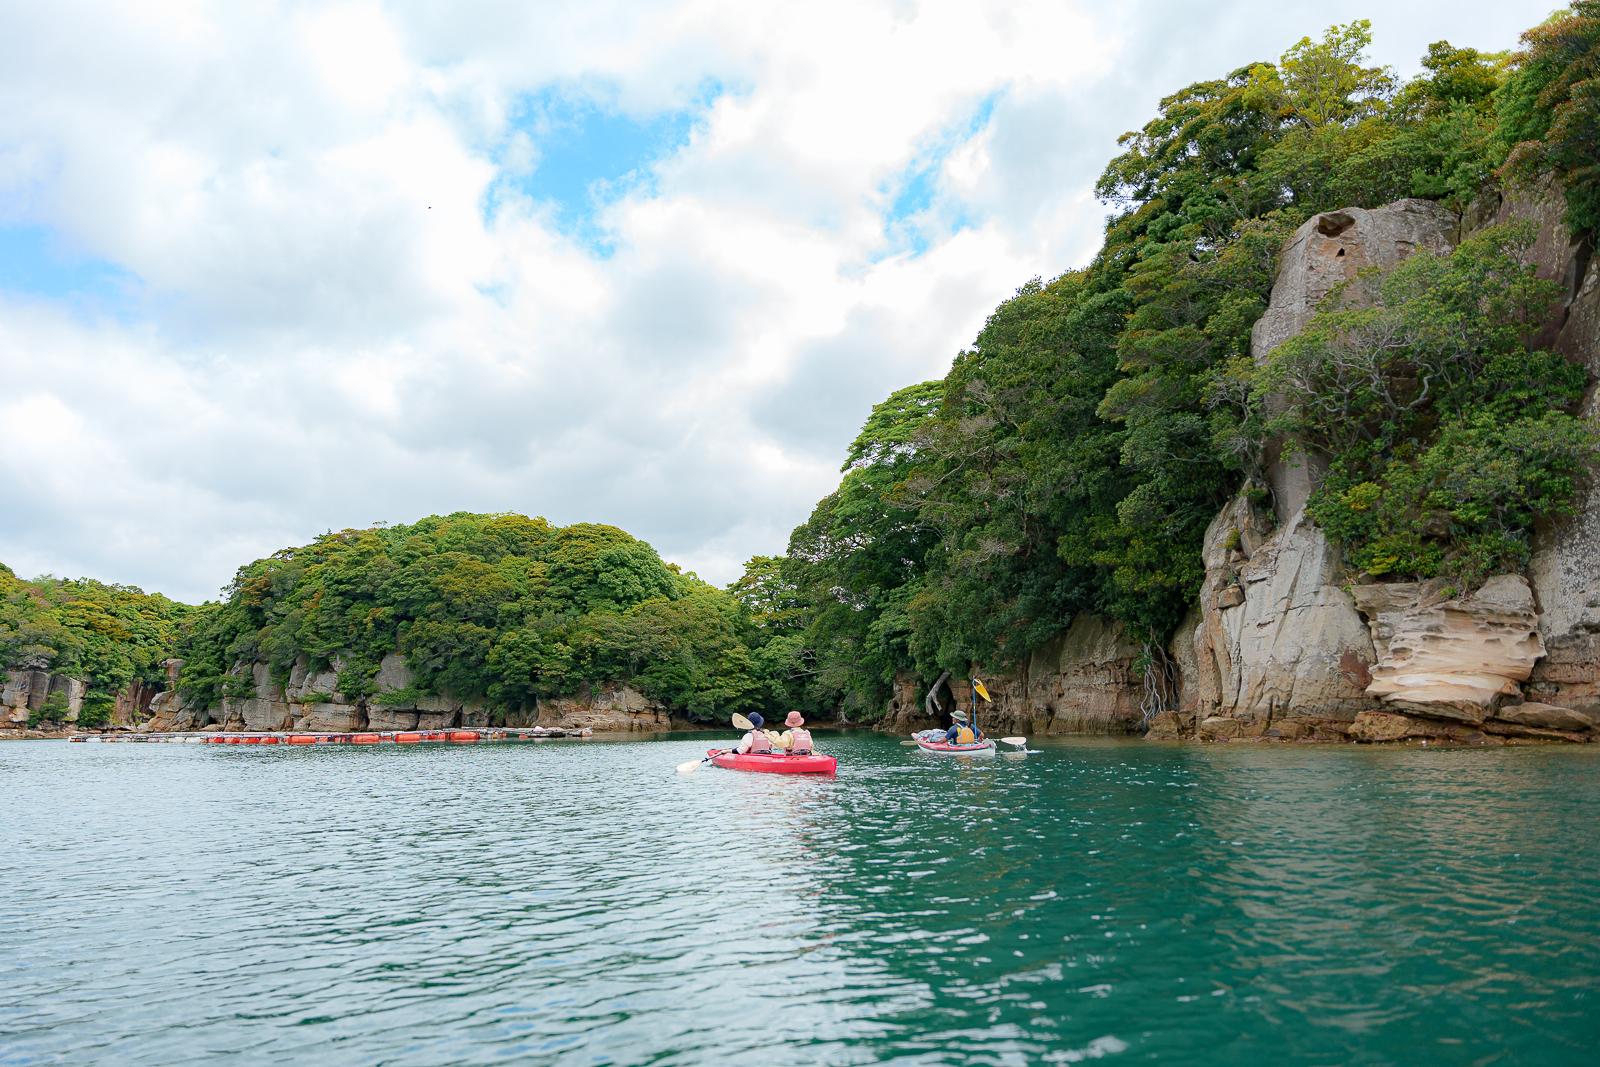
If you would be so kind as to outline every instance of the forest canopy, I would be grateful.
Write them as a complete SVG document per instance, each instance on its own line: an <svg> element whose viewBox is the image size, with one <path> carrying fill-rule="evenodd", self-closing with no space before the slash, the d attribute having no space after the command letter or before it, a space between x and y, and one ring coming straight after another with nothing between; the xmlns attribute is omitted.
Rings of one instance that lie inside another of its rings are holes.
<svg viewBox="0 0 1600 1067"><path fill-rule="evenodd" d="M228 671L236 662L263 661L281 683L299 656L319 671L338 661L340 690L353 697L372 696L381 659L395 650L406 656L420 695L447 694L504 710L529 709L537 698L574 693L588 683L625 682L693 718L773 706L784 699L794 666L789 648L736 598L663 561L651 546L610 525L578 524L562 527L523 515L456 513L406 525L337 531L240 568L222 603L206 613L183 646L182 687L187 698L210 705L249 681Z"/></svg>

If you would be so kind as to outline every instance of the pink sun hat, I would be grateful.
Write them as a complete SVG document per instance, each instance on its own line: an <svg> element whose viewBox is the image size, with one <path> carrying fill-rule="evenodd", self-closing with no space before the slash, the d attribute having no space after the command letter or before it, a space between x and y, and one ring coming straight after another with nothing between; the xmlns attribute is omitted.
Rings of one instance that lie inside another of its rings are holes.
<svg viewBox="0 0 1600 1067"><path fill-rule="evenodd" d="M795 728L802 727L805 721L797 709L789 712L785 720L785 726L789 728Z"/></svg>

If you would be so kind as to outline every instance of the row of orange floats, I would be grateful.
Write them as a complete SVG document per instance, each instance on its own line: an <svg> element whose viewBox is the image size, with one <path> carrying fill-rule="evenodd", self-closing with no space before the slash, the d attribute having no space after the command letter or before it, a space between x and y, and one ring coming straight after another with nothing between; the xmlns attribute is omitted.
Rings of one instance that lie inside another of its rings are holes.
<svg viewBox="0 0 1600 1067"><path fill-rule="evenodd" d="M589 728L532 727L528 728L487 728L335 733L219 733L189 732L165 734L128 733L93 735L73 735L69 740L79 742L90 740L105 742L139 741L172 743L180 742L222 745L288 745L301 746L342 744L365 745L385 743L409 744L432 743L470 743L511 740L539 740L563 737L587 737L593 733Z"/></svg>
<svg viewBox="0 0 1600 1067"><path fill-rule="evenodd" d="M387 742L405 744L429 742L474 743L481 741L516 739L538 739L545 735L516 733L500 730L438 730L382 733L254 735L236 734L219 734L205 739L210 744L276 744L299 745L332 744L375 744Z"/></svg>

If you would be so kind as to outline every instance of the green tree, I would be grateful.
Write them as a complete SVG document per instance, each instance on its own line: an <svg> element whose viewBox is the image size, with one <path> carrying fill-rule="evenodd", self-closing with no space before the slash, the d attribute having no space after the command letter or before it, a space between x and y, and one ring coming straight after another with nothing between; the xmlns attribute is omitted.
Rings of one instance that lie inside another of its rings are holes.
<svg viewBox="0 0 1600 1067"><path fill-rule="evenodd" d="M1524 50L1515 57L1516 71L1498 91L1501 139L1510 149L1503 171L1507 176L1527 180L1549 173L1558 176L1564 188L1568 207L1567 221L1573 230L1592 235L1600 234L1600 83L1600 0L1579 0L1523 35Z"/></svg>
<svg viewBox="0 0 1600 1067"><path fill-rule="evenodd" d="M1408 506L1418 523L1445 531L1407 566L1467 569L1513 559L1530 515L1559 514L1583 433L1565 422L1575 373L1512 343L1529 279L1492 254L1470 251L1448 268L1422 264L1388 281L1384 309L1321 320L1310 333L1340 336L1313 359L1313 339L1285 350L1263 373L1250 338L1270 294L1280 247L1297 226L1321 211L1422 195L1463 210L1504 160L1507 59L1435 41L1420 76L1405 84L1366 59L1371 26L1356 21L1294 44L1276 63L1256 62L1169 95L1142 129L1124 135L1096 190L1114 209L1101 251L1085 269L1025 285L998 307L944 379L892 397L874 413L852 448L842 484L793 535L782 571L807 612L804 652L815 660L814 694L867 716L880 706L895 675L1017 662L1081 611L1113 617L1146 642L1151 663L1201 586L1203 533L1225 499L1262 478L1262 442L1294 420L1327 417L1319 428L1334 471L1317 516L1355 549L1378 536L1331 502L1348 488L1363 503L1374 465L1410 464L1387 472L1438 504ZM1379 379L1397 397L1418 368L1437 367L1435 386L1467 373L1481 392L1427 400L1413 417L1366 407L1338 367L1363 329L1438 327ZM1564 77L1563 100L1583 101L1575 80L1578 28L1562 28L1560 63L1542 42L1518 68L1523 101ZM1552 445L1542 457L1527 453L1535 424L1485 423L1484 390L1522 399ZM1262 401L1267 376L1303 372L1314 378L1292 411L1270 421ZM1445 323L1475 333L1472 360L1446 345ZM1441 485L1462 499L1444 523ZM1464 321L1472 300L1493 329ZM1513 494L1534 502L1519 512Z"/></svg>
<svg viewBox="0 0 1600 1067"><path fill-rule="evenodd" d="M903 630L890 635L875 627L893 594L918 577L936 532L920 518L909 482L922 468L925 431L938 412L943 385L934 381L901 389L876 407L848 451L840 487L817 505L807 523L793 531L783 574L811 609L806 642L816 662L812 691L819 702L841 704L849 714L867 718L877 712L897 670L908 664Z"/></svg>

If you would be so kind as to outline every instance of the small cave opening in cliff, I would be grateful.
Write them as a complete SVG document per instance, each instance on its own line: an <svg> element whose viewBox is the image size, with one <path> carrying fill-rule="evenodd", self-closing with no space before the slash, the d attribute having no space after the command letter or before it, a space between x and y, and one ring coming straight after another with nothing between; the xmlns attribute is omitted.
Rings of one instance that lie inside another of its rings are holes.
<svg viewBox="0 0 1600 1067"><path fill-rule="evenodd" d="M1316 226L1317 231L1326 237L1337 237L1355 224L1355 218L1346 212L1336 211L1323 214L1317 217Z"/></svg>

